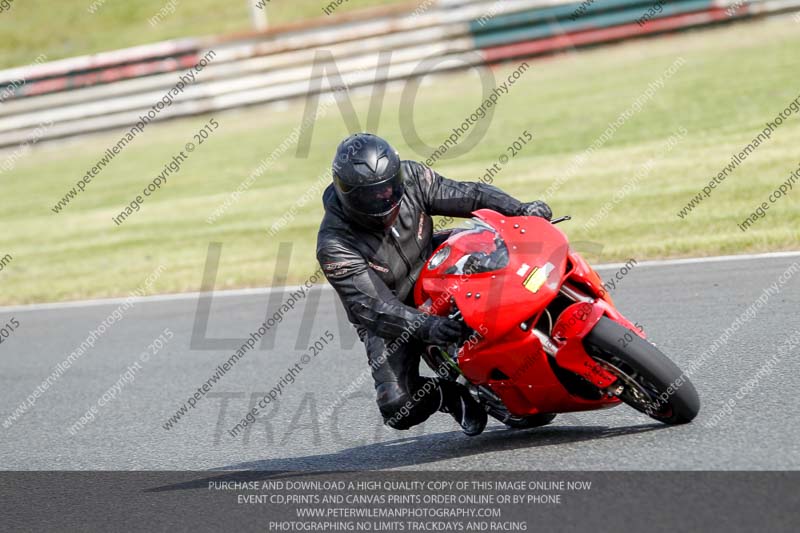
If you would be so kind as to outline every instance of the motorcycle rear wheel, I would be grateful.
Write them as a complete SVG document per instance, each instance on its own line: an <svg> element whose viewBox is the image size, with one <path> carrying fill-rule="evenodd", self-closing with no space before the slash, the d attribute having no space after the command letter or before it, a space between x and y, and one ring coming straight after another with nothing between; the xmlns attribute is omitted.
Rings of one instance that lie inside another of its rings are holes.
<svg viewBox="0 0 800 533"><path fill-rule="evenodd" d="M681 370L655 346L628 329L606 317L602 317L598 323L584 339L584 346L591 357L601 364L605 369L619 377L618 386L623 387L614 392L623 402L657 420L669 425L687 423L694 419L699 411L700 403L698 395L693 385Z"/></svg>

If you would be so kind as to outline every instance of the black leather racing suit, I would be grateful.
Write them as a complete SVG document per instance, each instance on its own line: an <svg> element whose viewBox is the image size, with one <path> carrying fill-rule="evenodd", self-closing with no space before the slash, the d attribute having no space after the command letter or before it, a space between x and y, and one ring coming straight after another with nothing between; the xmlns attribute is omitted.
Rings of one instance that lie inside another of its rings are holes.
<svg viewBox="0 0 800 533"><path fill-rule="evenodd" d="M377 393L377 403L386 423L396 429L407 429L426 420L432 413L440 408L451 384L420 377L419 367L423 346L405 331L412 332L424 319L424 315L413 306L413 288L421 269L433 250L433 226L431 216L469 217L474 210L489 208L508 216L522 215L524 207L522 203L493 186L480 183L459 182L447 179L422 164L411 161L401 161L406 180L406 187L397 219L389 230L369 230L348 220L331 184L323 194L325 213L318 233L317 257L326 277L338 294L366 349Z"/></svg>

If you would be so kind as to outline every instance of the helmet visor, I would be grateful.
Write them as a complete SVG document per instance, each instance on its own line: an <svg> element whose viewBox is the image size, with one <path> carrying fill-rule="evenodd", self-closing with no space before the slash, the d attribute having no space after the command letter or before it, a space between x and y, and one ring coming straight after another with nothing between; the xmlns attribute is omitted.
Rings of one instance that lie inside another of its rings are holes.
<svg viewBox="0 0 800 533"><path fill-rule="evenodd" d="M404 177L401 169L392 177L379 183L349 187L335 176L336 185L341 192L348 207L360 213L373 217L385 215L391 211L399 204L404 193Z"/></svg>

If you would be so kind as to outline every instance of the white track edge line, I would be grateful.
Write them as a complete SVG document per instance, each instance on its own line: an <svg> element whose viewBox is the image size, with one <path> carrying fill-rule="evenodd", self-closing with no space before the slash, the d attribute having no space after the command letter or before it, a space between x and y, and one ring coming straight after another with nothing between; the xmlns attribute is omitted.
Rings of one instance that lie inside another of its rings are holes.
<svg viewBox="0 0 800 533"><path fill-rule="evenodd" d="M133 297L118 297L103 299L92 299L61 302L45 303L0 307L0 313L46 310L99 306L118 305L130 300L135 303L145 303L194 299L205 293L197 292L187 292ZM635 264L635 268L673 266L705 263L800 257L800 251L784 251L753 254L730 255L705 257L642 261ZM213 298L219 298L237 296L268 295L274 290L296 290L299 284L278 288L270 287L221 290L213 292ZM626 265L630 267L629 263L611 263L592 266L597 271L618 269ZM332 288L326 284L321 287L326 290Z"/></svg>

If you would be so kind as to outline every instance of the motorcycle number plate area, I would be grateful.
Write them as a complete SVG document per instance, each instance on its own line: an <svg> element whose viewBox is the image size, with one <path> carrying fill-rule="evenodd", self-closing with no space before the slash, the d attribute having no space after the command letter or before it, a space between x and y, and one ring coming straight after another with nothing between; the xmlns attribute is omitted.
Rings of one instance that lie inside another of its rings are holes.
<svg viewBox="0 0 800 533"><path fill-rule="evenodd" d="M553 264L548 262L542 268L534 266L523 282L523 286L532 293L537 293L547 281L551 272L556 268Z"/></svg>

